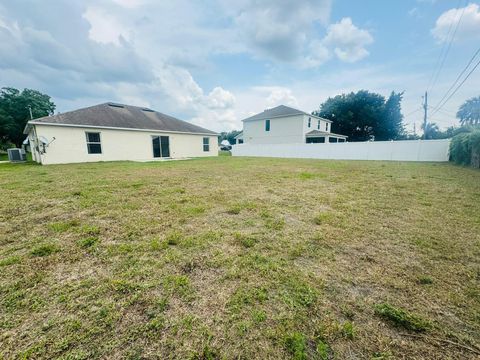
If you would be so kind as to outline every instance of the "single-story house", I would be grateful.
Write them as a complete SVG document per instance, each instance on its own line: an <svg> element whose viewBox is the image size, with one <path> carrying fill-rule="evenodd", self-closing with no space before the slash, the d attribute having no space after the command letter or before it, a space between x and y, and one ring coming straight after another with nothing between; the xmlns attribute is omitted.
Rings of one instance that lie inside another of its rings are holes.
<svg viewBox="0 0 480 360"><path fill-rule="evenodd" d="M243 120L243 129L241 136L237 136L237 139L242 139L243 143L260 144L302 143L322 143L345 142L348 136L332 133L331 128L332 121L284 105L280 105L247 118Z"/></svg>
<svg viewBox="0 0 480 360"><path fill-rule="evenodd" d="M31 120L27 123L24 132L28 137L33 160L42 164L53 164L125 160L140 161L150 161L162 159L170 159L212 156L218 156L218 134L214 132L151 109L115 103L105 103L56 115Z"/></svg>

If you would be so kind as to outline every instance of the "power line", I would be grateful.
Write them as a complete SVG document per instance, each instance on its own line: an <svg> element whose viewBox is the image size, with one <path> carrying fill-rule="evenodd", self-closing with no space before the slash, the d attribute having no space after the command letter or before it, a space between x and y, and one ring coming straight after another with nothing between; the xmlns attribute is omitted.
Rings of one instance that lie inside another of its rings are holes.
<svg viewBox="0 0 480 360"><path fill-rule="evenodd" d="M480 59L471 70L462 81L448 97L443 102L443 103L439 105L436 109L431 115L431 116L435 115L438 111L440 111L443 106L447 103L460 88L466 81L470 76L476 69L480 64Z"/></svg>
<svg viewBox="0 0 480 360"><path fill-rule="evenodd" d="M417 110L412 111L405 115L404 116L405 118L410 116L419 111L423 109L420 107L416 109Z"/></svg>
<svg viewBox="0 0 480 360"><path fill-rule="evenodd" d="M438 68L442 58L443 58L444 52L446 50L448 38L450 37L450 34L453 27L454 22L451 22L447 32L447 34L443 43L443 45L436 62L434 68L432 75L430 77L427 88L428 92L432 86L433 88L432 81L433 79L438 77L439 70L438 72L437 69ZM461 0L458 0L457 5L457 9L459 8ZM456 13L455 16L456 18Z"/></svg>
<svg viewBox="0 0 480 360"><path fill-rule="evenodd" d="M440 110L438 111L446 115L456 117L456 115L454 111L442 109L438 109ZM433 112L435 109L436 108L432 106L428 106L430 110L431 109Z"/></svg>
<svg viewBox="0 0 480 360"><path fill-rule="evenodd" d="M480 52L480 48L479 47L467 64L460 73L455 80L441 99L433 109L436 110L436 109L448 95L450 92L458 82L460 79L470 66L474 60Z"/></svg>
<svg viewBox="0 0 480 360"><path fill-rule="evenodd" d="M435 85L438 79L440 73L443 68L443 66L450 50L452 44L457 32L462 19L466 9L466 4L468 0L466 0L464 4L464 6L459 18L457 21L454 32L453 33L448 44L448 46L441 62L438 70L431 86L432 89ZM458 4L459 6L460 2L460 0ZM452 21L451 26L453 23Z"/></svg>

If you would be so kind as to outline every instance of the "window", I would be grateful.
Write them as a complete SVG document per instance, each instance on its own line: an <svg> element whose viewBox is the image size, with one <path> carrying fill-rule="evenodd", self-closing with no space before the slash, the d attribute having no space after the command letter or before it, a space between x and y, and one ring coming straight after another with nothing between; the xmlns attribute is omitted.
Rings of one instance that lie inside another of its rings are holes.
<svg viewBox="0 0 480 360"><path fill-rule="evenodd" d="M340 138L339 137L338 142L345 142L345 139Z"/></svg>
<svg viewBox="0 0 480 360"><path fill-rule="evenodd" d="M153 156L154 158L165 157L170 157L169 144L169 137L167 136L152 136Z"/></svg>
<svg viewBox="0 0 480 360"><path fill-rule="evenodd" d="M306 143L325 143L325 137L309 137L307 138L306 139Z"/></svg>
<svg viewBox="0 0 480 360"><path fill-rule="evenodd" d="M332 143L337 143L338 142L338 138L330 137L329 138L329 142Z"/></svg>
<svg viewBox="0 0 480 360"><path fill-rule="evenodd" d="M329 124L330 123L326 122L325 129L328 133L329 130Z"/></svg>
<svg viewBox="0 0 480 360"><path fill-rule="evenodd" d="M317 123L317 129L320 130L320 120L318 120Z"/></svg>
<svg viewBox="0 0 480 360"><path fill-rule="evenodd" d="M204 152L208 152L209 150L209 142L210 138L208 137L204 137L203 140L203 150Z"/></svg>
<svg viewBox="0 0 480 360"><path fill-rule="evenodd" d="M311 126L311 117L309 117L308 120L308 128L312 127Z"/></svg>
<svg viewBox="0 0 480 360"><path fill-rule="evenodd" d="M266 120L265 123L265 131L270 131L270 120Z"/></svg>
<svg viewBox="0 0 480 360"><path fill-rule="evenodd" d="M243 144L243 139L238 139L238 144Z"/></svg>
<svg viewBox="0 0 480 360"><path fill-rule="evenodd" d="M98 132L86 132L86 136L87 148L88 154L100 154L102 153L101 144L100 133Z"/></svg>

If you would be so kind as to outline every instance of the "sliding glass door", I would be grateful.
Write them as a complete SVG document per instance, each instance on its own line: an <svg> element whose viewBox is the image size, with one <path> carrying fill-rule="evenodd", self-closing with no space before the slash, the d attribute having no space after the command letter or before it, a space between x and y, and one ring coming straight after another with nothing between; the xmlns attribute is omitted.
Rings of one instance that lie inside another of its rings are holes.
<svg viewBox="0 0 480 360"><path fill-rule="evenodd" d="M169 141L169 137L167 136L153 136L152 139L153 150L153 154L154 158L165 157L170 157Z"/></svg>

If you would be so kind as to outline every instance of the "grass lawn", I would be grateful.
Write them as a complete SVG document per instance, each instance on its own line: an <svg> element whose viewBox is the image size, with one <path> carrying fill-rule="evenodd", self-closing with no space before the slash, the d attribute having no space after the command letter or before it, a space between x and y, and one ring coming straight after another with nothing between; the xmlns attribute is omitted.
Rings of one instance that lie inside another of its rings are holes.
<svg viewBox="0 0 480 360"><path fill-rule="evenodd" d="M30 164L0 164L0 358L65 359L102 358L188 358L197 359L236 358L353 359L424 358L476 359L480 353L480 172L447 164L263 159L226 157L153 163L108 163L41 166Z"/></svg>

